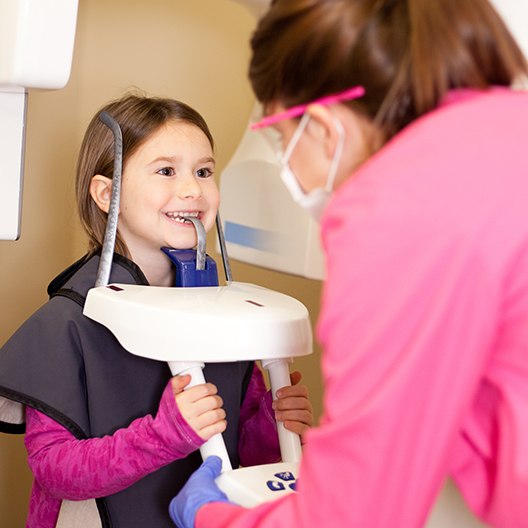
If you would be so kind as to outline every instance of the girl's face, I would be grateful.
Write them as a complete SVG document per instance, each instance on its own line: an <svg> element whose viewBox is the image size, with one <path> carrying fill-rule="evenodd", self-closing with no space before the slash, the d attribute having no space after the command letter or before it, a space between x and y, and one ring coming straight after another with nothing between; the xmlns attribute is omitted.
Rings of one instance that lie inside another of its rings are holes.
<svg viewBox="0 0 528 528"><path fill-rule="evenodd" d="M118 229L131 254L132 259L142 267L148 267L148 263L153 263L168 259L160 250L163 245L178 249L189 249L197 244L196 231L192 222L184 220L186 216L196 216L208 231L214 224L219 204L219 192L213 176L215 167L212 148L205 134L197 126L184 122L173 121L166 124L151 136L124 164Z"/></svg>

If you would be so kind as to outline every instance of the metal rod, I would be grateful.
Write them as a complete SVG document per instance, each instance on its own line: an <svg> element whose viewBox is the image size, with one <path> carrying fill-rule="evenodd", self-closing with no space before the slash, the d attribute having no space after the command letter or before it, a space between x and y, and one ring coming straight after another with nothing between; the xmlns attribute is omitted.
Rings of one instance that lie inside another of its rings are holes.
<svg viewBox="0 0 528 528"><path fill-rule="evenodd" d="M118 220L121 185L123 148L122 139L122 133L119 125L116 120L105 111L100 113L99 118L105 125L111 129L114 139L114 161L111 199L108 212L105 232L97 274L95 286L106 286L109 281L114 254Z"/></svg>
<svg viewBox="0 0 528 528"><path fill-rule="evenodd" d="M220 215L217 211L216 221L216 225L219 242L224 269L227 282L232 282L232 274L228 255L227 248L224 235Z"/></svg>
<svg viewBox="0 0 528 528"><path fill-rule="evenodd" d="M196 230L197 236L197 243L196 266L196 270L204 270L206 261L206 232L204 226L198 218L190 217L190 216L185 219L192 222Z"/></svg>

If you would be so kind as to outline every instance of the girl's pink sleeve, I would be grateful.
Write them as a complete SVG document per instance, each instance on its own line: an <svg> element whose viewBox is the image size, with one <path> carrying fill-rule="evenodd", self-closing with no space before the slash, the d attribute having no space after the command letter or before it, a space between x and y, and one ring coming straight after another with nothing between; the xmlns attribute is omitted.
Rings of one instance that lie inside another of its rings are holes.
<svg viewBox="0 0 528 528"><path fill-rule="evenodd" d="M49 495L56 498L72 500L83 500L109 495L124 489L148 474L177 459L182 458L199 448L203 441L189 426L180 414L169 382L163 393L158 412L155 418L149 415L135 420L126 428L117 430L113 435L83 440L75 439L67 429L42 413L30 408L26 409L26 429L25 442L28 453L28 462L37 483Z"/></svg>
<svg viewBox="0 0 528 528"><path fill-rule="evenodd" d="M276 462L280 460L280 453L276 422L273 409L271 392L267 391L261 369L255 364L248 388L241 409L239 427L239 454L241 465L246 466Z"/></svg>

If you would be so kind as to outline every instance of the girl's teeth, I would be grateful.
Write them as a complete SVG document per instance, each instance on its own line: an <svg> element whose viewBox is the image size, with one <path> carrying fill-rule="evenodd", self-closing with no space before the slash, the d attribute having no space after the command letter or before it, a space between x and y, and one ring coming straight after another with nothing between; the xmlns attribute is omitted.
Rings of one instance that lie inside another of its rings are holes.
<svg viewBox="0 0 528 528"><path fill-rule="evenodd" d="M189 223L189 221L185 219L189 217L193 217L197 218L199 213L195 213L184 212L180 213L167 213L167 216L176 221L182 223Z"/></svg>

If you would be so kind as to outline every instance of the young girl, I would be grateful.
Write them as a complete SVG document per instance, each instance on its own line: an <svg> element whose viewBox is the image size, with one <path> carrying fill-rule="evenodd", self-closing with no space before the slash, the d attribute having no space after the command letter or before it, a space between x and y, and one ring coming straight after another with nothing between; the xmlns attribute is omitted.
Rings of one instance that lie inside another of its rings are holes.
<svg viewBox="0 0 528 528"><path fill-rule="evenodd" d="M190 376L172 377L166 363L141 358L126 352L108 330L81 314L86 294L95 282L111 193L114 156L112 132L100 121L98 112L89 125L82 144L77 171L77 197L80 216L89 237L89 252L53 280L47 289L51 300L29 318L0 351L0 414L5 432L23 432L23 408L25 412L26 443L29 465L35 476L26 528L79 527L172 527L167 508L175 487L180 487L201 462L198 448L215 433L223 433L233 467L276 461L279 455L273 413L291 430L303 434L311 423L312 413L305 386L296 385L300 375L292 374L293 387L284 389L273 409L259 369L251 362L206 365L204 373L208 383L184 390ZM207 230L214 225L220 197L214 178L213 140L204 119L193 109L175 100L129 95L102 108L120 124L123 137L123 176L118 231L110 282L163 286L174 285L174 268L160 247L193 248L197 241L194 225L184 219L188 216L197 217Z"/></svg>

